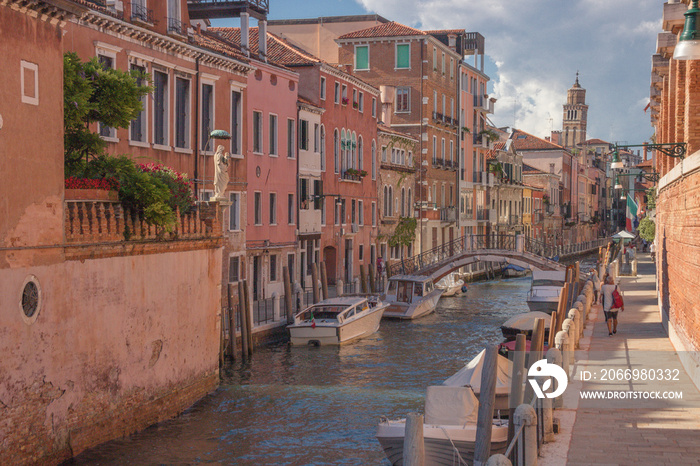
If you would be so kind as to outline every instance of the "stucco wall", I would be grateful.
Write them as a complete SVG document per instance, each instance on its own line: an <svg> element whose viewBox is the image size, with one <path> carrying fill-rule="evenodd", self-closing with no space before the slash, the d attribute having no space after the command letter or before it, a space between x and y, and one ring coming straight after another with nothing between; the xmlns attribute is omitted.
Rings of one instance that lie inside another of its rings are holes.
<svg viewBox="0 0 700 466"><path fill-rule="evenodd" d="M218 372L221 248L68 262L49 266L0 270L0 353L4 354L0 372L0 463L56 462L109 439L127 434L177 414L217 385ZM19 305L25 278L31 274L38 278L43 304L34 323L26 323Z"/></svg>

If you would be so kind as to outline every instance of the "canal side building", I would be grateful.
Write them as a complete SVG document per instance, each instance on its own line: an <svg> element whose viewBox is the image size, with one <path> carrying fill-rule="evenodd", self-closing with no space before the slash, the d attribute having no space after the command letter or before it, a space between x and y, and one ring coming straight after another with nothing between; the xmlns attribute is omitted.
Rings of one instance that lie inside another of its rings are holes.
<svg viewBox="0 0 700 466"><path fill-rule="evenodd" d="M0 95L0 140L3 155L0 214L0 345L4 360L0 368L0 464L57 464L97 444L129 434L176 415L219 386L219 344L221 332L222 209L217 203L200 208L199 213L181 217L175 227L179 235L159 238L149 229L135 230L128 241L123 235L125 222L130 221L117 201L76 198L64 188L63 52L71 49L76 20L100 17L106 28L115 20L106 12L98 14L76 3L52 0L29 2L10 0L0 3L0 41L3 45L3 65L0 69L3 91ZM118 130L117 136L125 146L130 134ZM219 56L223 63L233 65L229 57ZM120 64L126 68L126 54ZM248 68L237 61L235 67Z"/></svg>

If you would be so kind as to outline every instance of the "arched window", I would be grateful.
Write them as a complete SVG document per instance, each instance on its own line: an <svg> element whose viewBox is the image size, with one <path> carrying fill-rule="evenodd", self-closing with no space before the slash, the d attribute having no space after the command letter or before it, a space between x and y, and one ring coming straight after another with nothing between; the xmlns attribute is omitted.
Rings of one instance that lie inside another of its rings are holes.
<svg viewBox="0 0 700 466"><path fill-rule="evenodd" d="M356 135L353 131L351 138L351 150L349 153L350 160L349 161L348 167L350 167L354 169L357 169L357 144ZM350 138L350 136L347 137Z"/></svg>
<svg viewBox="0 0 700 466"><path fill-rule="evenodd" d="M389 216L393 216L394 199L393 194L393 188L390 186L388 189L388 196L389 194L388 202L388 206L387 215Z"/></svg>
<svg viewBox="0 0 700 466"><path fill-rule="evenodd" d="M413 212L412 193L411 188L408 189L407 208L407 217L413 217Z"/></svg>
<svg viewBox="0 0 700 466"><path fill-rule="evenodd" d="M372 180L376 180L376 144L375 140L372 140L371 147L371 174Z"/></svg>
<svg viewBox="0 0 700 466"><path fill-rule="evenodd" d="M388 188L385 184L383 192L384 193L383 200L383 213L382 217L385 217L389 215L388 210L389 195L388 194Z"/></svg>
<svg viewBox="0 0 700 466"><path fill-rule="evenodd" d="M340 151L341 157L341 170L343 173L350 167L347 163L347 154L349 150L348 146L350 142L349 137L349 131L347 134L344 128L341 131L341 153Z"/></svg>
<svg viewBox="0 0 700 466"><path fill-rule="evenodd" d="M406 217L406 213L405 194L405 187L401 189L400 207L401 217Z"/></svg>
<svg viewBox="0 0 700 466"><path fill-rule="evenodd" d="M362 160L365 156L363 149L362 139L361 135L357 140L357 169L361 171L365 164Z"/></svg>
<svg viewBox="0 0 700 466"><path fill-rule="evenodd" d="M325 152L325 129L324 125L321 125L320 130L320 159L321 171L325 171L326 167Z"/></svg>
<svg viewBox="0 0 700 466"><path fill-rule="evenodd" d="M335 173L340 173L340 166L339 162L340 158L340 146L341 142L337 128L334 131L334 142L333 140L334 148L334 169Z"/></svg>

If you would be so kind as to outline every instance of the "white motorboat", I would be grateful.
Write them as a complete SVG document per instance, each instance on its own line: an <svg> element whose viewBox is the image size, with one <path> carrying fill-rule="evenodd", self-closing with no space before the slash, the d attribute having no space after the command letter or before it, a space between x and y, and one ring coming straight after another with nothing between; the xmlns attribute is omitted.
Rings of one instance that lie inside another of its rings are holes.
<svg viewBox="0 0 700 466"><path fill-rule="evenodd" d="M508 340L512 340L516 338L518 333L524 333L529 338L531 338L536 319L540 318L544 320L545 330L545 341L548 341L551 318L551 314L546 312L534 311L529 312L516 315L505 321L501 327L503 336Z"/></svg>
<svg viewBox="0 0 700 466"><path fill-rule="evenodd" d="M424 426L423 431L425 459L425 465L441 465L472 464L474 457L479 402L470 388L463 387L430 386L426 391ZM383 419L378 426L376 437L392 465L402 465L406 419L394 420ZM491 443L491 454L504 453L507 447L508 421L496 419L492 423Z"/></svg>
<svg viewBox="0 0 700 466"><path fill-rule="evenodd" d="M559 297L566 280L566 271L543 271L533 270L532 275L532 282L531 289L528 293L526 301L530 310L535 311L545 312L549 314L556 312L558 307Z"/></svg>
<svg viewBox="0 0 700 466"><path fill-rule="evenodd" d="M442 297L447 297L458 296L462 294L465 289L464 280L457 278L456 274L452 273L447 275L437 282L435 283L435 287L439 289L443 290Z"/></svg>
<svg viewBox="0 0 700 466"><path fill-rule="evenodd" d="M372 298L362 297L340 297L325 300L311 306L298 313L294 317L294 323L286 327L289 331L292 345L342 345L373 334L378 330L382 316L388 305Z"/></svg>
<svg viewBox="0 0 700 466"><path fill-rule="evenodd" d="M397 275L390 278L387 285L386 291L382 298L389 306L384 313L384 317L404 319L414 319L433 312L443 291L434 287L433 281L429 276L411 275Z"/></svg>
<svg viewBox="0 0 700 466"><path fill-rule="evenodd" d="M443 386L460 387L470 387L478 398L480 394L480 389L482 373L484 362L485 350L482 350L476 357L469 362L461 369L443 382ZM507 415L509 411L509 396L511 387L512 361L502 355L498 355L497 364L497 370L496 393L494 409L501 411L501 416Z"/></svg>

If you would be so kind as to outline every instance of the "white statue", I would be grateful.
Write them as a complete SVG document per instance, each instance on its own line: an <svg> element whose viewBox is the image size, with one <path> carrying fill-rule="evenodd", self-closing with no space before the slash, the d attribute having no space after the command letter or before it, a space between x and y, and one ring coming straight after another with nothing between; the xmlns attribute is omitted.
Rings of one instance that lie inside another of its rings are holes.
<svg viewBox="0 0 700 466"><path fill-rule="evenodd" d="M226 200L225 193L229 181L228 166L228 162L230 158L230 154L228 152L224 152L224 146L219 144L214 156L215 169L214 182L214 200Z"/></svg>

